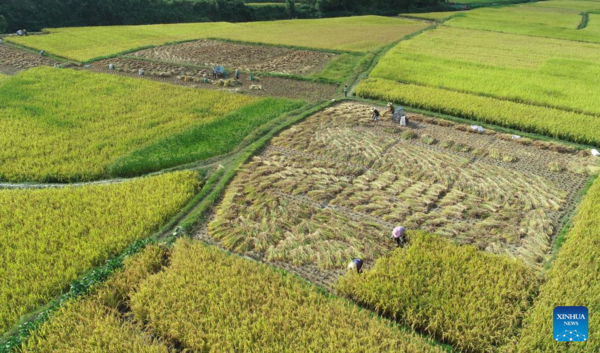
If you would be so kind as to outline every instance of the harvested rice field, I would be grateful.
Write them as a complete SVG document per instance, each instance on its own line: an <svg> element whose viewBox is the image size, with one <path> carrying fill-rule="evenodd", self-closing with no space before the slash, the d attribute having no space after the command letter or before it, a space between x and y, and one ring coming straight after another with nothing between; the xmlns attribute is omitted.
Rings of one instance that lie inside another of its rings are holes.
<svg viewBox="0 0 600 353"><path fill-rule="evenodd" d="M239 81L231 80L219 80L212 82L212 69L193 67L168 63L139 60L128 57L115 58L97 61L92 64L89 70L101 73L109 73L138 78L140 68L144 71L144 78L167 83L206 89L212 89L264 97L268 96L295 99L300 99L308 101L317 101L329 99L336 94L337 85L292 79L283 77L265 76L255 75L255 81L249 81L249 73L242 73ZM109 70L110 63L116 67L114 71ZM204 84L204 78L210 81Z"/></svg>
<svg viewBox="0 0 600 353"><path fill-rule="evenodd" d="M20 71L40 66L53 66L58 64L58 62L43 56L20 50L0 43L0 73L11 75L15 74Z"/></svg>
<svg viewBox="0 0 600 353"><path fill-rule="evenodd" d="M213 40L201 40L197 41L175 44L146 49L129 54L133 57L179 64L186 64L209 67L221 65L227 68L239 68L243 71L271 72L284 74L305 75L319 72L323 70L329 61L339 55L318 51L290 49L284 47L266 46L217 41Z"/></svg>
<svg viewBox="0 0 600 353"><path fill-rule="evenodd" d="M201 232L198 237L213 239L227 249L246 254L258 259L280 265L327 287L342 271L349 259L358 257L371 262L393 249L389 235L393 227L403 224L410 231L421 230L437 234L460 244L471 244L482 250L521 261L532 269L539 270L549 254L553 238L563 225L563 217L573 210L575 198L594 170L592 159L563 146L547 142L535 142L525 138L513 141L510 136L490 132L483 134L467 132L468 127L415 115L410 116L410 127L402 128L385 118L376 124L370 120L370 106L358 103L343 103L318 113L274 138L265 150L245 165L226 191L224 199L206 233Z"/></svg>

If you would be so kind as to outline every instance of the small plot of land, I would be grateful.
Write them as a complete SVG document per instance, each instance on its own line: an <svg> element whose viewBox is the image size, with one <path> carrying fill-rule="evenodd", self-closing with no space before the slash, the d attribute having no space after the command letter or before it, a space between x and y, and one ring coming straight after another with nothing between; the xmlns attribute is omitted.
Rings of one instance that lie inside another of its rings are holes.
<svg viewBox="0 0 600 353"><path fill-rule="evenodd" d="M301 20L291 20L243 23L197 23L131 26L61 28L48 30L49 35L22 37L11 37L10 41L73 60L84 61L99 57L123 52L150 45L154 46L176 41L204 39L209 38L226 39L259 43L296 46L334 50L362 52L373 51L405 36L427 27L427 23L405 19L390 18L377 16L359 16L354 17Z"/></svg>
<svg viewBox="0 0 600 353"><path fill-rule="evenodd" d="M589 177L577 173L593 161L588 157L562 153L501 139L493 135L467 133L452 127L430 124L434 121L414 116L411 129L402 128L390 123L373 124L368 118L370 106L347 103L321 112L276 137L267 149L244 167L227 191L224 200L208 230L209 236L218 240L226 248L249 254L270 262L288 262L301 273L307 268L333 276L354 256L371 261L390 250L390 230L401 223L409 228L430 231L464 244L472 244L483 250L519 259L532 268L538 268L547 256L553 236L562 227L561 218L574 207L573 199Z"/></svg>
<svg viewBox="0 0 600 353"><path fill-rule="evenodd" d="M132 77L138 77L139 69L144 69L144 77L163 82L206 89L224 90L228 92L241 93L263 97L269 96L314 101L327 100L334 96L337 90L336 85L308 81L304 81L280 77L255 75L255 81L249 81L249 74L243 73L239 81L231 80L218 80L212 83L212 69L197 68L172 64L125 58L114 58L99 61L92 64L92 71L105 73L110 72L109 63L115 65L115 72L122 75ZM204 83L205 78L210 82Z"/></svg>
<svg viewBox="0 0 600 353"><path fill-rule="evenodd" d="M139 51L128 55L135 57L170 62L178 64L189 64L203 66L211 66L220 65L230 68L239 68L244 71L272 72L277 73L300 75L306 75L319 72L324 68L329 61L337 56L336 54L314 51L289 49L281 47L252 45L208 40L199 41L163 46Z"/></svg>
<svg viewBox="0 0 600 353"><path fill-rule="evenodd" d="M9 46L0 44L0 73L11 75L23 70L40 66L53 66L57 64L57 62L49 58L13 48Z"/></svg>

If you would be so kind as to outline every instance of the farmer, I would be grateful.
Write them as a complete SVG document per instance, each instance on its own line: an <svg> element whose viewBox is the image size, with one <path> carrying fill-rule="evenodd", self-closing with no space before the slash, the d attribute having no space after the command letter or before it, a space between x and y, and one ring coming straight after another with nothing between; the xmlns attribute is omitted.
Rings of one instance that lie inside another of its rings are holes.
<svg viewBox="0 0 600 353"><path fill-rule="evenodd" d="M22 31L24 36L28 36L28 33L26 29L23 29Z"/></svg>
<svg viewBox="0 0 600 353"><path fill-rule="evenodd" d="M387 116L385 115L390 114L392 117L393 118L395 112L395 108L391 102L387 104L387 111L383 113L383 116Z"/></svg>
<svg viewBox="0 0 600 353"><path fill-rule="evenodd" d="M213 68L213 79L215 80L217 79L218 71L216 66L214 67Z"/></svg>
<svg viewBox="0 0 600 353"><path fill-rule="evenodd" d="M393 228L391 239L394 239L397 245L397 247L403 247L406 242L405 235L404 236L405 228L406 227L400 226Z"/></svg>
<svg viewBox="0 0 600 353"><path fill-rule="evenodd" d="M353 259L348 265L348 270L356 270L358 274L362 272L363 260L361 259L355 258L357 259Z"/></svg>
<svg viewBox="0 0 600 353"><path fill-rule="evenodd" d="M348 95L348 86L347 83L344 87L343 91L346 98Z"/></svg>
<svg viewBox="0 0 600 353"><path fill-rule="evenodd" d="M240 70L238 67L235 71L235 75L234 76L235 80L239 80L240 78Z"/></svg>
<svg viewBox="0 0 600 353"><path fill-rule="evenodd" d="M372 108L372 115L371 117L373 121L377 122L380 116L380 112L375 108Z"/></svg>

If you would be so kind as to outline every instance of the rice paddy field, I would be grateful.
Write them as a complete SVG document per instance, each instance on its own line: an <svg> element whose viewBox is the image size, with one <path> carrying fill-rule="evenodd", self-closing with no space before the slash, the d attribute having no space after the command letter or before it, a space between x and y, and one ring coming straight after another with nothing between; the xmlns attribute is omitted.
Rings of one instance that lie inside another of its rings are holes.
<svg viewBox="0 0 600 353"><path fill-rule="evenodd" d="M7 331L23 315L43 305L68 288L70 282L89 269L120 253L132 242L149 236L164 224L195 195L199 188L198 175L192 172L180 172L115 184L33 190L0 190L0 220L2 252L0 263L0 331Z"/></svg>
<svg viewBox="0 0 600 353"><path fill-rule="evenodd" d="M424 105L439 106L437 110L480 120L488 120L491 115L497 124L561 137L569 140L596 145L600 143L598 135L590 132L585 136L589 121L595 122L600 111L599 100L595 95L594 83L600 74L597 54L600 46L596 44L499 33L442 26L434 31L428 31L412 39L402 42L387 53L371 73L372 78L389 80L422 87L408 88L398 87L400 101L417 100ZM537 107L542 114L556 117L535 122L526 111L530 107ZM441 101L455 92L477 97L466 96L458 101L451 99L454 106L447 106ZM378 97L378 93L372 93L371 86L359 86L363 96ZM420 101L418 90L432 88L436 95L426 94L424 98L430 101ZM485 105L472 106L469 102L480 97L490 98ZM500 116L507 113L506 105L518 114L510 114L510 122ZM413 98L402 99L402 95L413 94ZM553 109L559 110L562 114L553 113Z"/></svg>
<svg viewBox="0 0 600 353"><path fill-rule="evenodd" d="M366 52L375 50L403 37L427 27L427 24L411 20L373 16L352 17L311 20L293 20L262 22L254 22L237 24L223 22L162 25L95 27L48 29L49 35L9 38L11 42L73 60L82 61L133 50L143 47L160 45L171 42L210 38L225 39L258 43L358 52Z"/></svg>
<svg viewBox="0 0 600 353"><path fill-rule="evenodd" d="M385 258L379 259L373 269L363 277L351 271L340 281L339 288L345 294L390 317L400 320L442 339L453 340L453 345L464 351L493 351L495 346L507 344L529 307L537 283L535 274L518 262L487 254L471 246L457 246L444 239L425 234L419 234L411 238L411 244L405 249L398 249ZM398 299L380 301L380 297Z"/></svg>
<svg viewBox="0 0 600 353"><path fill-rule="evenodd" d="M202 23L49 29L26 37L6 36L0 50L0 352L495 352L598 352L598 231L600 216L600 160L591 150L600 146L600 44L598 40L599 2L555 0L515 5L476 0L454 7L462 11L405 14L395 17L366 16L241 23ZM556 342L552 327L552 309L566 305L586 305L590 312L588 342ZM385 109L387 102L405 109L408 125L399 125ZM396 226L406 227L406 242L400 248L390 235ZM212 67L221 65L229 75L213 78ZM347 266L354 259L364 260L360 273ZM375 122L371 117L374 107L384 114ZM236 67L242 71L239 78L231 77Z"/></svg>
<svg viewBox="0 0 600 353"><path fill-rule="evenodd" d="M390 250L385 237L396 224L436 233L462 244L471 244L489 252L519 259L532 268L540 268L549 252L552 238L560 228L559 219L570 209L573 198L588 179L587 165L594 161L569 154L565 155L488 136L476 136L449 126L439 126L423 121L418 123L417 133L388 126L371 125L364 117L369 113L369 106L357 104L342 104L318 114L275 138L266 150L243 168L226 192L223 202L209 228L209 235L220 241L225 248L245 253L259 253L268 262L288 261L298 266L314 264L322 271L334 271L344 267L349 257L359 257L371 262ZM555 162L565 166L562 172L551 171Z"/></svg>
<svg viewBox="0 0 600 353"><path fill-rule="evenodd" d="M110 174L131 175L141 168L146 172L213 156L230 150L253 129L284 112L299 107L299 103L274 100L262 101L256 98L213 91L200 91L147 81L69 70L59 70L51 68L40 68L25 72L2 82L0 92L3 97L0 120L3 126L0 143L0 179L7 181L84 181L106 177ZM206 134L208 129L215 131L192 145L196 156L183 154L177 141L166 142L165 138L192 134L200 125ZM241 110L248 116L246 128L225 137L217 133L234 120L238 120L235 114ZM149 147L155 152L150 156L143 151ZM267 106L271 107L272 112L262 110ZM168 89L171 94L163 94Z"/></svg>
<svg viewBox="0 0 600 353"><path fill-rule="evenodd" d="M486 8L476 9L454 17L445 24L455 27L519 34L597 43L600 42L600 37L597 29L598 25L594 18L590 19L588 23L583 22L582 12L598 10L597 3L593 6L582 9L577 7L570 8L543 6L521 6L494 8Z"/></svg>
<svg viewBox="0 0 600 353"><path fill-rule="evenodd" d="M307 349L328 352L360 352L365 351L444 352L423 338L393 325L388 321L376 318L345 300L324 294L302 280L264 265L257 264L189 240L179 240L170 251L154 245L128 260L123 270L112 277L90 297L64 307L39 329L24 348L24 352L45 352L69 349L85 350L92 345L102 350L133 350L141 352L171 352L174 345L193 351L241 351L288 352ZM190 305L196 309L190 312Z"/></svg>

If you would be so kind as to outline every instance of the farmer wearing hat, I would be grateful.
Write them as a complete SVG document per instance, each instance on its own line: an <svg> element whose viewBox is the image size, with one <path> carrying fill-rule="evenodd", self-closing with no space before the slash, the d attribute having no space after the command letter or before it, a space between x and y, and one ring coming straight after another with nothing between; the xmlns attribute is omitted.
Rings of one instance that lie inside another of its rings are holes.
<svg viewBox="0 0 600 353"><path fill-rule="evenodd" d="M358 274L362 272L362 267L364 263L362 259L355 258L349 263L347 269L350 270L356 270Z"/></svg>
<svg viewBox="0 0 600 353"><path fill-rule="evenodd" d="M390 101L387 105L387 109L388 108L386 112L384 112L383 116L385 116L389 114L393 117L393 116L395 112L395 108L391 102Z"/></svg>
<svg viewBox="0 0 600 353"><path fill-rule="evenodd" d="M406 227L400 226L393 228L391 239L394 239L397 245L397 247L403 247L406 242L405 235L404 236L405 228Z"/></svg>
<svg viewBox="0 0 600 353"><path fill-rule="evenodd" d="M372 115L371 117L373 121L377 122L380 116L380 112L375 108L370 109L372 110Z"/></svg>

